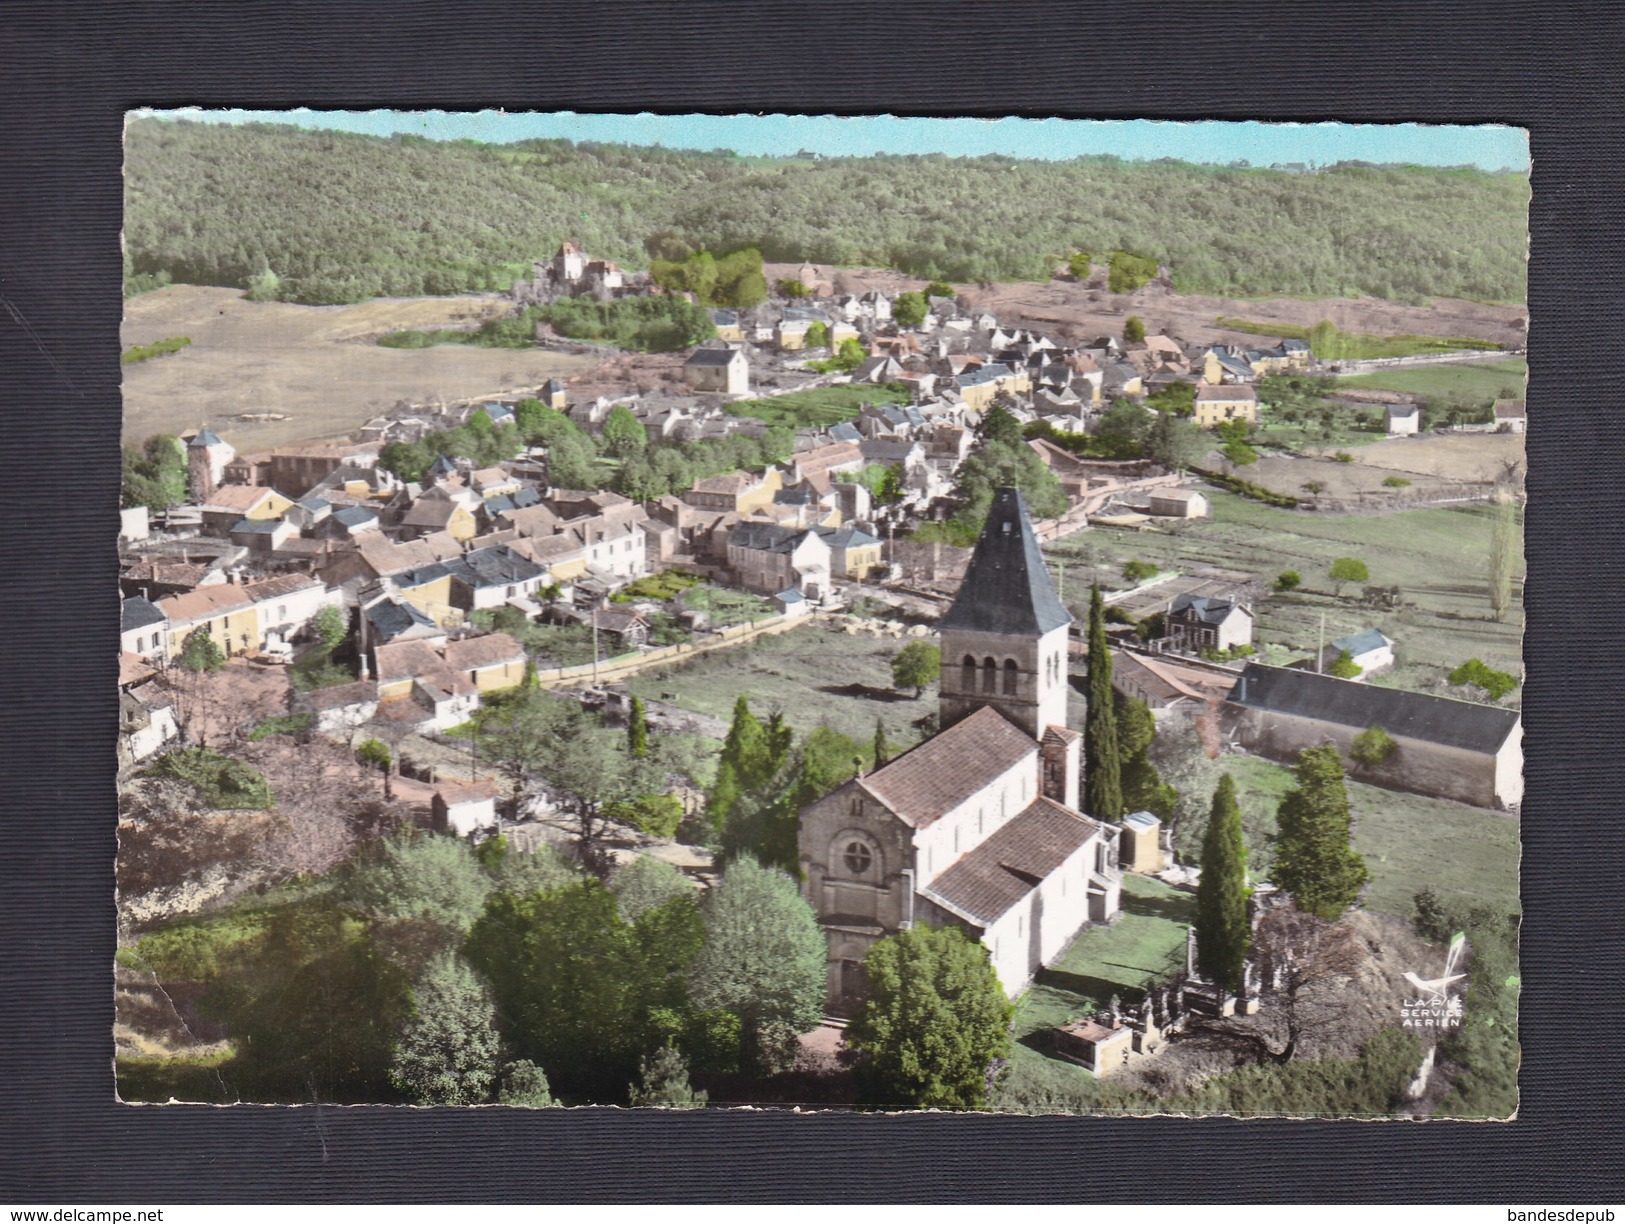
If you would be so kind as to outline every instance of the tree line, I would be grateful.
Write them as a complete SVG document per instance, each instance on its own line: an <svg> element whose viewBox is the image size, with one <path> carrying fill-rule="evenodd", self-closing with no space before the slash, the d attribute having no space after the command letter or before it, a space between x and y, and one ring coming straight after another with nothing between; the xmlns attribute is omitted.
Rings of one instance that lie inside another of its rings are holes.
<svg viewBox="0 0 1625 1224"><path fill-rule="evenodd" d="M1130 287L1164 263L1181 291L1231 296L1364 294L1414 301L1437 295L1520 302L1524 299L1528 176L1407 166L1338 165L1308 173L1091 157L1055 162L1000 157L880 156L809 161L553 140L504 145L378 137L265 124L229 125L148 118L129 124L126 136L126 274L128 283L256 284L289 301L331 304L375 297L507 289L568 238L595 254L635 266L646 260L645 238L661 234L722 261L750 249L770 261L894 267L918 277L956 282L1047 278L1076 251L1122 252L1111 275ZM743 296L758 292L759 273Z"/></svg>

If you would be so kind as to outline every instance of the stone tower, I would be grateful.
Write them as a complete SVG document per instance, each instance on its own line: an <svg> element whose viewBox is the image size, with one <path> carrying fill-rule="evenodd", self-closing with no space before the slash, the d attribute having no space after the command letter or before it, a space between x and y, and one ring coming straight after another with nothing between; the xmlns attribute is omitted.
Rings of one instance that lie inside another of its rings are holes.
<svg viewBox="0 0 1625 1224"><path fill-rule="evenodd" d="M984 705L993 707L1036 740L1043 740L1049 727L1066 727L1068 628L1073 618L1058 598L1042 558L1021 493L1012 487L997 492L955 601L939 626L941 635L940 724L944 730Z"/></svg>
<svg viewBox="0 0 1625 1224"><path fill-rule="evenodd" d="M214 434L205 423L187 443L186 449L191 490L194 497L200 503L205 502L220 485L226 465L236 456L235 448Z"/></svg>

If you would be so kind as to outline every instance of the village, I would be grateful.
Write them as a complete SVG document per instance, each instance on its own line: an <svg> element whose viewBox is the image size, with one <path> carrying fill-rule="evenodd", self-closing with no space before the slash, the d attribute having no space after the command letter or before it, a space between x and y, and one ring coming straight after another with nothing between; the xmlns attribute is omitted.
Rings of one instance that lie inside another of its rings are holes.
<svg viewBox="0 0 1625 1224"><path fill-rule="evenodd" d="M1493 395L1478 415L1432 411L1426 395L1368 387L1360 376L1397 369L1474 367L1507 351L1331 362L1300 338L1259 336L1257 346L1184 337L1127 318L1121 332L1080 344L1005 322L949 285L839 293L835 270L804 264L752 308L705 308L714 335L680 353L654 359L564 337L538 322L536 345L603 360L522 394L415 403L365 422L349 439L238 452L231 420L198 421L178 453L148 458L184 473L185 498L162 509L131 503L122 512L121 811L122 1060L164 1085L153 1068L177 1057L140 1019L179 1008L154 970L135 973L144 934L244 901L256 889L335 871L405 828L550 859L612 884L653 861L690 890L713 891L742 849L791 875L816 919L822 946L817 1015L764 1063L787 1095L728 1101L739 1080L713 1080L713 1103L845 1101L807 1085L852 1064L842 1049L875 977L872 950L914 928L957 928L984 948L1003 995L1013 1001L1017 1048L1006 1056L1032 1110L1110 1107L1110 1085L1174 1097L1263 1044L1312 1043L1315 984L1373 994L1325 1056L1348 1056L1397 1025L1404 996L1371 983L1442 937L1410 929L1412 896L1430 884L1409 862L1448 852L1455 839L1511 848L1522 794L1517 533L1525 411L1521 396ZM1248 846L1252 954L1216 974L1198 949L1191 831L1207 811L1222 763L1243 791L1239 831L1325 747L1348 774L1366 861L1365 926L1327 929L1389 948L1361 959L1320 931L1307 932L1263 842ZM1087 722L1114 701L1146 711L1149 743L1135 760L1160 762L1168 790L1192 780L1189 799L1102 813L1093 806ZM506 296L517 315L528 306L670 294L567 241ZM583 764L519 750L533 694L550 712L536 736L626 744L617 784L573 782ZM735 746L747 733L800 738L791 807L783 771L748 781ZM1437 1032L1426 1033L1426 1063L1405 1067L1403 1110L1436 1107L1449 1085L1430 1081ZM176 819L153 779L202 779L214 798ZM1401 558L1435 548L1463 568L1448 596ZM1465 476L1438 458L1473 448L1484 458ZM1476 883L1445 870L1431 884L1468 896ZM1324 428L1322 445L1280 431ZM814 782L819 729L831 738Z"/></svg>

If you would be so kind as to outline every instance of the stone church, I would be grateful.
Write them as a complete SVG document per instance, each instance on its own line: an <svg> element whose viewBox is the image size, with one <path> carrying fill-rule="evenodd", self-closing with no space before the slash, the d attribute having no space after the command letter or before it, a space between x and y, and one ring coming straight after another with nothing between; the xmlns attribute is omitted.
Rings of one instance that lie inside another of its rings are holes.
<svg viewBox="0 0 1625 1224"><path fill-rule="evenodd" d="M1078 812L1082 737L1066 726L1068 629L1072 619L1054 591L1019 490L999 491L954 603L941 623L940 733L881 768L852 780L801 812L798 850L804 890L828 936L828 1003L833 1014L850 1014L864 994L862 961L875 941L918 923L958 926L987 947L1002 986L1013 997L1065 949L1084 925L1110 921L1120 910L1119 828Z"/></svg>

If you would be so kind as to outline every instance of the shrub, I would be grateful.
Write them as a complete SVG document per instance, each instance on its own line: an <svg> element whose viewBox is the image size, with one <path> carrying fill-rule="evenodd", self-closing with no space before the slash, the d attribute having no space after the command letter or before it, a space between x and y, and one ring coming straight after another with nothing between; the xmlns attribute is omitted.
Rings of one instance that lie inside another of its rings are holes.
<svg viewBox="0 0 1625 1224"><path fill-rule="evenodd" d="M1301 584L1301 576L1296 570L1284 570L1278 575L1273 588L1279 592L1287 592L1297 589Z"/></svg>
<svg viewBox="0 0 1625 1224"><path fill-rule="evenodd" d="M264 776L246 763L232 759L211 748L180 749L159 759L149 772L155 776L172 778L193 786L201 803L213 809L264 809L272 806L273 798Z"/></svg>
<svg viewBox="0 0 1625 1224"><path fill-rule="evenodd" d="M247 737L252 742L258 742L274 735L297 735L307 732L311 727L313 716L308 713L270 717L261 721Z"/></svg>
<svg viewBox="0 0 1625 1224"><path fill-rule="evenodd" d="M1257 451L1245 442L1231 442L1224 445L1222 452L1229 461L1237 466L1247 466L1256 462L1258 458Z"/></svg>
<svg viewBox="0 0 1625 1224"><path fill-rule="evenodd" d="M1383 486L1396 489L1403 488L1409 486L1412 482L1405 478L1397 476L1388 476L1382 482Z"/></svg>
<svg viewBox="0 0 1625 1224"><path fill-rule="evenodd" d="M1392 738L1381 726L1373 725L1360 733L1355 737L1351 746L1350 756L1359 763L1374 767L1383 763L1393 754L1397 746Z"/></svg>
<svg viewBox="0 0 1625 1224"><path fill-rule="evenodd" d="M1351 463L1354 457L1349 452L1343 451L1339 451L1334 454L1333 458L1340 463Z"/></svg>
<svg viewBox="0 0 1625 1224"><path fill-rule="evenodd" d="M1492 701L1498 701L1516 688L1520 682L1513 674L1492 670L1475 656L1450 672L1446 678L1451 685L1470 685L1482 689Z"/></svg>
<svg viewBox="0 0 1625 1224"><path fill-rule="evenodd" d="M1131 559L1123 565L1122 570L1123 577L1129 581L1137 583L1143 582L1159 573L1159 567L1154 564L1138 559Z"/></svg>

